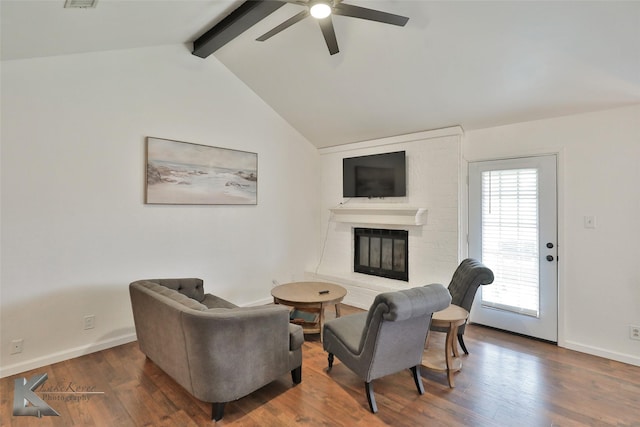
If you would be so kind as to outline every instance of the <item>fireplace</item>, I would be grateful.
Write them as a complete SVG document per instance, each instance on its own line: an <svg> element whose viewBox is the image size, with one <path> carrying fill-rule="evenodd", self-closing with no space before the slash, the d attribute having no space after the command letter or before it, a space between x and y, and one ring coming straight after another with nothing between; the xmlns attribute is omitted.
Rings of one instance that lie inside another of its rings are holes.
<svg viewBox="0 0 640 427"><path fill-rule="evenodd" d="M408 281L408 231L402 230L397 230L362 228L354 228L354 271L366 274L399 280Z"/></svg>

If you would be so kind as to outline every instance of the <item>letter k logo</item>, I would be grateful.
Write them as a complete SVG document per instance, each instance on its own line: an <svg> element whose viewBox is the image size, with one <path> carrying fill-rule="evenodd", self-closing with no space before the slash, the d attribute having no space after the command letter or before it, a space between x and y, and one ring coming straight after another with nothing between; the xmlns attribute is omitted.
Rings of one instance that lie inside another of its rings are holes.
<svg viewBox="0 0 640 427"><path fill-rule="evenodd" d="M46 373L33 376L27 383L25 378L15 379L13 416L34 416L40 418L44 415L51 416L60 416L57 412L48 405L38 396L33 391L47 380L48 375ZM27 406L29 402L33 406Z"/></svg>

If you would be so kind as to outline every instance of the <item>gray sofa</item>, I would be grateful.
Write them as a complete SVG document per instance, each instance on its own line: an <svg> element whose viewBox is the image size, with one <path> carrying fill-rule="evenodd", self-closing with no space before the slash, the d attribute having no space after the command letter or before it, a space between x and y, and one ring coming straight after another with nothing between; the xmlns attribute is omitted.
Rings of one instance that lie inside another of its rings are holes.
<svg viewBox="0 0 640 427"><path fill-rule="evenodd" d="M289 324L289 313L287 307L277 306L239 307L223 299L204 292L203 281L197 278L141 280L131 283L129 289L139 347L144 354L196 398L213 404L212 418L217 421L223 417L225 403L239 399L290 372L294 383L300 383L301 375L303 334L301 326Z"/></svg>

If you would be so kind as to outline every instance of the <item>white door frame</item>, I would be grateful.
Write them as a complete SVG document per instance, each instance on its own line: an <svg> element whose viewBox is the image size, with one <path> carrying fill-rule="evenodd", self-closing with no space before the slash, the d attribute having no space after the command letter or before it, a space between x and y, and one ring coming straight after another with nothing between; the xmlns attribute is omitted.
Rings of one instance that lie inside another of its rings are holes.
<svg viewBox="0 0 640 427"><path fill-rule="evenodd" d="M553 154L557 156L557 169L556 173L557 185L557 228L558 288L558 338L557 345L561 347L567 347L565 336L565 302L564 285L566 276L564 259L566 259L565 246L565 218L564 191L565 149L546 149L514 151L512 146L506 147L487 147L482 156L465 157L465 144L462 143L460 173L461 174L459 203L460 209L460 237L461 243L460 248L460 261L468 256L469 214L469 205L468 164L472 162L502 160L521 157L541 156Z"/></svg>

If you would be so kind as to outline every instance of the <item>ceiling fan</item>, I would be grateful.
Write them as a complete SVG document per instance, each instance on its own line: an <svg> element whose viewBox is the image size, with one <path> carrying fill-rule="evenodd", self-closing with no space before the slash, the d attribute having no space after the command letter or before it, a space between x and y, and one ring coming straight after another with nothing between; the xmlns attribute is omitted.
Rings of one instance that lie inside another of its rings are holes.
<svg viewBox="0 0 640 427"><path fill-rule="evenodd" d="M296 23L302 20L310 15L318 21L321 30L329 51L331 55L338 54L339 50L332 20L332 15L337 15L362 19L400 26L404 26L410 18L402 16L358 6L342 3L342 0L285 0L285 2L305 6L305 9L256 39L258 41L265 41Z"/></svg>

